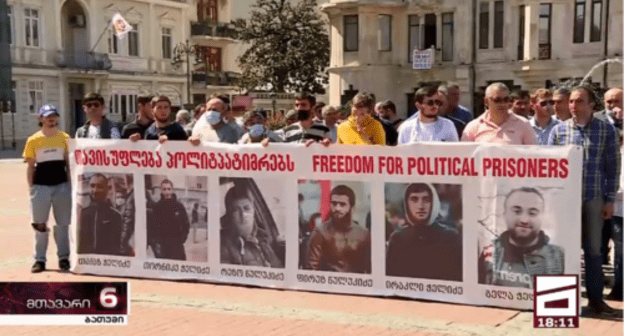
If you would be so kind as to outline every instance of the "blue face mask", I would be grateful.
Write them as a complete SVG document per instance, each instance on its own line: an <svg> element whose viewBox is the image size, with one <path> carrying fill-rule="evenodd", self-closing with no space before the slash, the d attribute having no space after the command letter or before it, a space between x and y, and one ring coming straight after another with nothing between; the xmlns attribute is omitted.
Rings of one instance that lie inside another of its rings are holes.
<svg viewBox="0 0 624 336"><path fill-rule="evenodd" d="M251 138L257 138L262 137L265 131L264 126L260 124L258 124L251 126L248 131Z"/></svg>
<svg viewBox="0 0 624 336"><path fill-rule="evenodd" d="M211 110L205 112L205 117L210 125L213 126L221 122L221 114L217 111Z"/></svg>

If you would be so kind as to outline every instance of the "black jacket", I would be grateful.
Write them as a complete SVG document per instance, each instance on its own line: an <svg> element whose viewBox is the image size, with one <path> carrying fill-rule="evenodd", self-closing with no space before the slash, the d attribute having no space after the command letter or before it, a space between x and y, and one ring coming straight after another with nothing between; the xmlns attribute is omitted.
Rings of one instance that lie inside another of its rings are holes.
<svg viewBox="0 0 624 336"><path fill-rule="evenodd" d="M190 225L187 213L183 204L178 201L174 193L171 199L167 199L161 198L158 202L154 204L152 209L151 214L148 218L148 243L152 248L156 257L164 259L186 260L184 245L190 230Z"/></svg>
<svg viewBox="0 0 624 336"><path fill-rule="evenodd" d="M78 253L85 254L93 253L96 254L123 255L122 250L122 217L120 213L112 207L112 204L108 201L104 203L97 203L93 201L88 207L81 209L79 216L78 230L79 234L78 243Z"/></svg>
<svg viewBox="0 0 624 336"><path fill-rule="evenodd" d="M115 123L111 121L106 118L103 118L100 128L100 139L111 139L111 132L112 128L119 128ZM88 134L88 130L90 125L90 121L87 121L84 125L77 129L75 137L78 138L86 138Z"/></svg>

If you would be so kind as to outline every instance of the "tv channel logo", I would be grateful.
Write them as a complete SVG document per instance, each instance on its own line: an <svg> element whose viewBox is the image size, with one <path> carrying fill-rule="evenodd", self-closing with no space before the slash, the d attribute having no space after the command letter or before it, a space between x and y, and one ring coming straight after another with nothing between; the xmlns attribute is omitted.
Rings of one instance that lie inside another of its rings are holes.
<svg viewBox="0 0 624 336"><path fill-rule="evenodd" d="M534 328L579 328L580 297L579 290L579 275L534 275Z"/></svg>

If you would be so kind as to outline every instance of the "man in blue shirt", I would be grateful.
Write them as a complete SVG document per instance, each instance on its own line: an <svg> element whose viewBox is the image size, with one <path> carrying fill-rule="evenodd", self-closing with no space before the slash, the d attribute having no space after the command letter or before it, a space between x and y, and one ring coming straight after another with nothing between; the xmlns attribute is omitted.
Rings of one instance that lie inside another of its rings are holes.
<svg viewBox="0 0 624 336"><path fill-rule="evenodd" d="M571 90L570 101L570 110L573 117L556 126L551 132L548 145L576 145L584 147L583 174L583 181L582 230L586 275L586 286L589 303L590 313L614 316L616 311L603 301L604 278L602 270L602 258L601 248L604 220L612 217L614 212L614 203L619 183L621 157L619 149L619 139L615 127L607 122L594 117L595 95L591 89L584 87L578 87Z"/></svg>
<svg viewBox="0 0 624 336"><path fill-rule="evenodd" d="M536 91L531 98L532 106L535 112L534 116L529 121L529 122L536 134L539 145L546 145L548 142L549 136L553 128L561 122L552 117L554 113L554 103L552 91L542 88Z"/></svg>

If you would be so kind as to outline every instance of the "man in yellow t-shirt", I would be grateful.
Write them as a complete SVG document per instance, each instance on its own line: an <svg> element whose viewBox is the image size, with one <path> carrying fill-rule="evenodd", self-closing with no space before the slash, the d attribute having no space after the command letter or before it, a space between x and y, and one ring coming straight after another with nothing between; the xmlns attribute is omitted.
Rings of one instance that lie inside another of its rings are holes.
<svg viewBox="0 0 624 336"><path fill-rule="evenodd" d="M371 94L366 92L362 92L357 94L352 100L351 113L348 120L339 125L337 131L337 144L364 145L386 145L385 132L381 123L375 120L372 116L374 110L375 100Z"/></svg>
<svg viewBox="0 0 624 336"><path fill-rule="evenodd" d="M22 155L28 164L27 173L27 179L30 190L30 204L32 219L32 225L35 231L35 262L30 271L36 274L45 270L46 256L49 232L47 225L50 209L53 208L55 221L54 232L60 269L67 272L70 268L69 257L70 252L68 230L71 219L71 191L68 158L68 135L57 128L59 114L56 107L48 104L41 107L38 118L42 129L29 137Z"/></svg>

